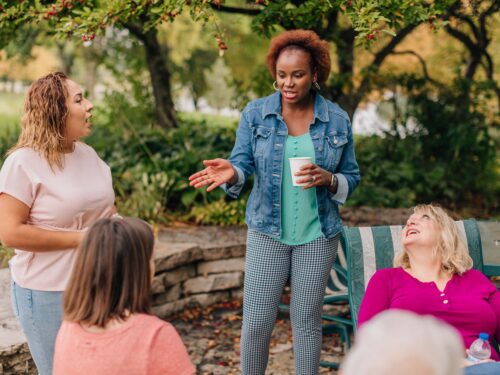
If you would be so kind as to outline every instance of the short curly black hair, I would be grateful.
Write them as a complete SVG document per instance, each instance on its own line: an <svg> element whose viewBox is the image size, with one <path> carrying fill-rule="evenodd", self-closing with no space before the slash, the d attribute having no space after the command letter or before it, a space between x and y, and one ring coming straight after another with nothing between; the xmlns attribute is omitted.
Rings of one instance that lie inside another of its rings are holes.
<svg viewBox="0 0 500 375"><path fill-rule="evenodd" d="M309 53L311 57L312 69L316 71L318 83L324 83L328 78L331 68L331 62L328 42L321 40L315 32L308 30L297 29L284 32L272 39L266 58L266 64L273 78L276 79L276 63L282 51L289 47L302 49Z"/></svg>

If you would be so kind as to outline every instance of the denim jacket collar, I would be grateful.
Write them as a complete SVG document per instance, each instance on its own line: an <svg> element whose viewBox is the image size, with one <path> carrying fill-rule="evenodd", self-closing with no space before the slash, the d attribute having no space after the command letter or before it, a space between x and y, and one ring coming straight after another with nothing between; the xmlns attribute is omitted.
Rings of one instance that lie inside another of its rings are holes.
<svg viewBox="0 0 500 375"><path fill-rule="evenodd" d="M271 95L266 98L262 110L262 117L264 118L269 115L276 115L279 119L281 116L281 94L278 90L277 92ZM318 93L315 94L314 109L314 124L316 119L317 119L323 122L329 122L328 108L326 100Z"/></svg>

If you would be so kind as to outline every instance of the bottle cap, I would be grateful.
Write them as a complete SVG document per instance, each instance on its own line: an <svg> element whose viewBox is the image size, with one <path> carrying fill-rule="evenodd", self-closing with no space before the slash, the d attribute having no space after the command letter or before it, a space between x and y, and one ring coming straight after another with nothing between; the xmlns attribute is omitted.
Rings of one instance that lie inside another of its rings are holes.
<svg viewBox="0 0 500 375"><path fill-rule="evenodd" d="M489 339L489 335L490 334L486 333L483 332L479 334L479 338L480 338L486 341Z"/></svg>

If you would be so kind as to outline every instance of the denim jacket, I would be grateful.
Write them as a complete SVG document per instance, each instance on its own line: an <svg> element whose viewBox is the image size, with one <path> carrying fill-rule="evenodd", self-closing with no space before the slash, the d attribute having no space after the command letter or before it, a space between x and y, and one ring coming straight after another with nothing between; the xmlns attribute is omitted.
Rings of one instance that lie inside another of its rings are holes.
<svg viewBox="0 0 500 375"><path fill-rule="evenodd" d="M225 184L221 186L229 196L235 198L239 196L246 180L255 172L254 185L247 203L245 219L249 228L279 239L281 234L281 189L283 165L284 146L288 133L288 129L281 115L281 93L277 92L269 96L250 102L242 112L237 132L236 141L229 160L238 174L238 181L232 186ZM336 195L329 192L326 186L316 187L316 193L320 223L323 235L328 239L340 232L342 224L337 205L343 204L359 183L360 175L355 155L351 125L347 114L337 105L316 94L314 105L314 118L309 130L314 146L317 166L336 174L339 183Z"/></svg>

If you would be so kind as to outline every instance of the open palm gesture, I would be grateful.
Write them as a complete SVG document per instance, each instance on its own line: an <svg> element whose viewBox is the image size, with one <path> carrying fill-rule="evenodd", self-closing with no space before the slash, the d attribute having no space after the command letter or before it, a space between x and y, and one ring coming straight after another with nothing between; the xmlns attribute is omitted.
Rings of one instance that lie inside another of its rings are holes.
<svg viewBox="0 0 500 375"><path fill-rule="evenodd" d="M189 177L190 185L196 188L199 188L208 185L207 192L211 191L223 184L231 181L235 179L236 173L231 163L224 159L216 158L218 159L204 160L203 163L206 167L205 169L194 174Z"/></svg>

